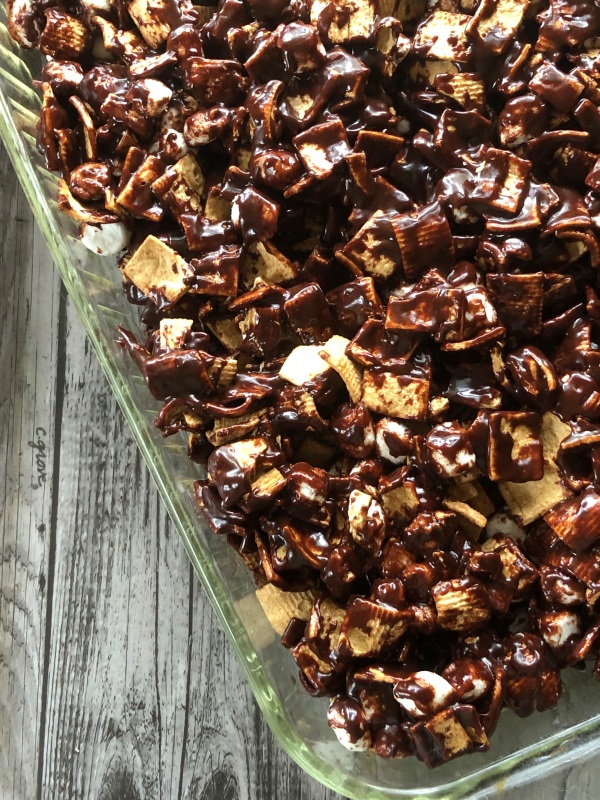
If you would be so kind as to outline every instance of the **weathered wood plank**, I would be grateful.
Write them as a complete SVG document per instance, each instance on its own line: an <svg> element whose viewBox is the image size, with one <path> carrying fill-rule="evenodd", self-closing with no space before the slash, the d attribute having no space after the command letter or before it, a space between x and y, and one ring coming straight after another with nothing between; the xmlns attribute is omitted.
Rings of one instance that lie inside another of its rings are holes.
<svg viewBox="0 0 600 800"><path fill-rule="evenodd" d="M186 659L188 637L189 569L181 551L165 532L166 518L146 471L71 307L68 313L65 392L62 425L63 460L58 486L55 592L52 615L48 687L48 721L43 779L43 797L60 798L135 796L141 798L167 797L179 778L180 752L185 713Z"/></svg>
<svg viewBox="0 0 600 800"><path fill-rule="evenodd" d="M57 335L65 303L60 298L61 288L38 230L32 226L32 216L25 198L17 188L17 180L5 151L0 150L0 228L2 235L0 258L0 655L0 797L34 798L37 791L38 748L43 720L42 701L46 632L46 600L49 584L53 506L52 476L54 459L60 447L55 426L56 382L61 380L60 350Z"/></svg>

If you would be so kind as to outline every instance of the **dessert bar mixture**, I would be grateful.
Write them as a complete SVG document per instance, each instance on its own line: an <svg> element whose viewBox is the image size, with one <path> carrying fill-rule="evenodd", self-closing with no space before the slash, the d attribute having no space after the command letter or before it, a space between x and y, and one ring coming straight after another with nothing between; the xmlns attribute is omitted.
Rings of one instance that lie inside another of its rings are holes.
<svg viewBox="0 0 600 800"><path fill-rule="evenodd" d="M140 308L141 334L122 330L119 337L162 406L155 423L165 436L187 431L190 458L206 465L207 478L195 484L199 508L215 534L226 538L255 575L258 597L311 695L331 697L327 720L344 746L388 757L414 755L432 767L468 752L485 750L504 707L521 717L557 706L563 669L591 670L600 680L600 246L600 6L592 0L223 0L216 7L169 0L8 0L9 29L18 43L45 56L38 85L43 98L37 137L49 169L59 171L58 204L76 222L86 247L119 261L127 298Z"/></svg>

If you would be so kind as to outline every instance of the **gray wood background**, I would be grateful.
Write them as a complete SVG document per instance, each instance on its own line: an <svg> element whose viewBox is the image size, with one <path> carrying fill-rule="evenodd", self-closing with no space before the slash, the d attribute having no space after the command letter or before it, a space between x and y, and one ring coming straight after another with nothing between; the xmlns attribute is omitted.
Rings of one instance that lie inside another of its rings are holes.
<svg viewBox="0 0 600 800"><path fill-rule="evenodd" d="M309 778L280 750L264 722L165 512L61 284L4 151L0 152L0 800L335 800L338 796ZM527 789L528 800L597 800L600 795L600 764L586 764ZM523 791L502 795L509 800L521 799Z"/></svg>

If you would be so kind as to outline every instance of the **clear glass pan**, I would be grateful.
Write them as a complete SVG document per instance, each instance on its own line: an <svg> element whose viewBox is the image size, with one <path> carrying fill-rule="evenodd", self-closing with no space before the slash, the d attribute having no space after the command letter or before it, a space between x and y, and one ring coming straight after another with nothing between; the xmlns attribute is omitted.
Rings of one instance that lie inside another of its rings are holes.
<svg viewBox="0 0 600 800"><path fill-rule="evenodd" d="M135 367L114 343L117 323L138 330L137 311L126 302L114 260L93 255L76 241L74 224L59 212L55 199L56 177L46 170L35 145L35 128L40 100L31 83L42 63L36 54L21 52L6 32L4 7L0 7L0 133L61 275L79 315L199 577L236 652L268 724L287 753L312 776L341 793L358 800L381 800L395 798L488 798L579 760L590 758L600 749L600 687L588 673L567 673L565 694L556 711L520 720L508 712L503 714L489 753L466 757L431 771L413 759L385 761L370 755L350 753L338 745L325 720L326 701L309 698L298 682L294 662L277 640L255 598L252 579L236 553L202 523L193 499L192 484L200 472L186 457L183 442L164 441L152 423L157 409Z"/></svg>

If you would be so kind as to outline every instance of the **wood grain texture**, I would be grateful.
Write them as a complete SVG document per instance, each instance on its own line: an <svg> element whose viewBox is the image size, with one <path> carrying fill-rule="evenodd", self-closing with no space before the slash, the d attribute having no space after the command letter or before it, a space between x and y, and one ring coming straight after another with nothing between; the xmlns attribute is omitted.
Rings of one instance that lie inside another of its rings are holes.
<svg viewBox="0 0 600 800"><path fill-rule="evenodd" d="M0 800L335 800L339 796L311 780L280 750L260 716L256 704L169 521L74 312L65 298L4 153L0 151L2 248L0 278L0 422ZM592 762L528 788L528 800L595 800L600 793L600 767ZM44 429L48 480L38 489L31 488L38 478L36 428ZM523 797L522 789L502 795L509 800Z"/></svg>
<svg viewBox="0 0 600 800"><path fill-rule="evenodd" d="M51 559L50 534L55 506L52 482L52 454L58 450L55 430L57 386L62 370L57 334L65 307L58 278L48 267L48 257L40 232L31 224L31 213L4 151L0 152L0 184L3 189L0 211L0 228L2 232L0 280L0 488L2 494L0 505L0 797L35 797L42 707L46 636L47 592Z"/></svg>

